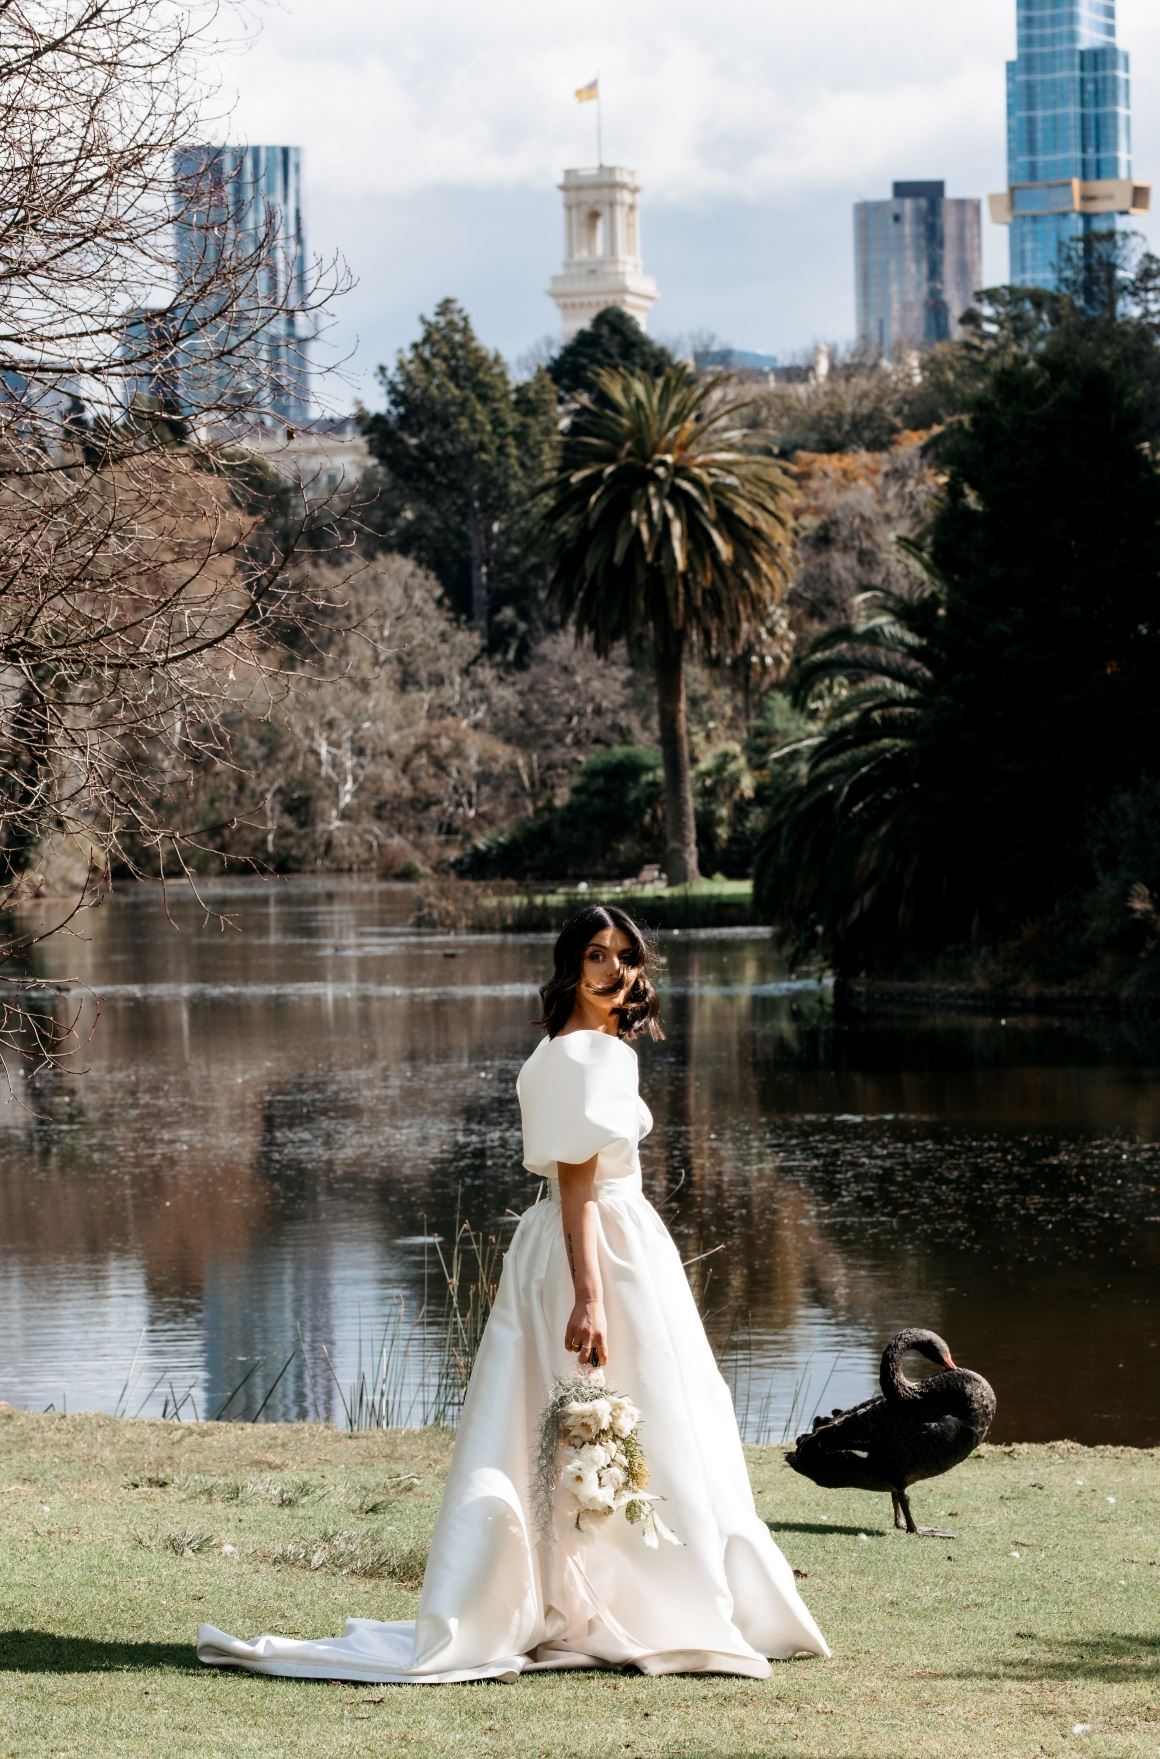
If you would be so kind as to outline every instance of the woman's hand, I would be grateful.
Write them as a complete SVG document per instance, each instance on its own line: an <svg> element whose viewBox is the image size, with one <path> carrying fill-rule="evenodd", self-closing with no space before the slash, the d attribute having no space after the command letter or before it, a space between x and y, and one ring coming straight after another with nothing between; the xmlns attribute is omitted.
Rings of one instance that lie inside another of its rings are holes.
<svg viewBox="0 0 1160 1759"><path fill-rule="evenodd" d="M565 1333L565 1349L570 1353L579 1353L582 1366L591 1366L591 1355L595 1349L599 1367L604 1367L608 1361L607 1324L603 1299L576 1299Z"/></svg>

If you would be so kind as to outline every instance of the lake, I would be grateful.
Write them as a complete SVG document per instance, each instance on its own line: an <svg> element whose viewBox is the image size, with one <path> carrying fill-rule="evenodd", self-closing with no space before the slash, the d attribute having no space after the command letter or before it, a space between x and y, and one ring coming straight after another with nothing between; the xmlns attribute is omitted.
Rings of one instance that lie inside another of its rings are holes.
<svg viewBox="0 0 1160 1759"><path fill-rule="evenodd" d="M205 894L232 922L224 928L180 894L168 921L156 890L126 887L37 952L37 970L61 985L52 1006L100 1014L74 1077L47 1074L0 1109L0 1399L29 1408L344 1420L343 1399L389 1338L395 1420L421 1421L438 1364L439 1269L432 1236L448 1251L460 1216L502 1241L538 1187L522 1168L514 1075L535 1042L536 989L550 971L550 937L456 937L409 929L410 889L342 881L235 881ZM872 1391L883 1344L903 1325L929 1325L997 1388L995 1439L1159 1444L1160 1029L1143 1023L956 1018L838 1021L819 986L796 980L760 931L664 936L664 1042L640 1045L641 1087L657 1123L641 1150L646 1188L680 1246L748 1438L770 1441Z"/></svg>

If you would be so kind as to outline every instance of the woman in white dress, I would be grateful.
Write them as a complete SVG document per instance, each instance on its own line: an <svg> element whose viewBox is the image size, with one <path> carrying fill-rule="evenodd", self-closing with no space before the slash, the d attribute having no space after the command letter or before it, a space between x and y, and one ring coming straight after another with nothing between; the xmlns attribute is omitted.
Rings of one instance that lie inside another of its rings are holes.
<svg viewBox="0 0 1160 1759"><path fill-rule="evenodd" d="M271 1635L243 1641L203 1624L197 1653L204 1663L296 1677L413 1684L502 1678L540 1669L632 1666L645 1673L708 1672L767 1677L772 1659L830 1651L797 1590L791 1569L756 1511L730 1396L713 1356L674 1242L643 1191L637 1145L653 1124L639 1093L634 1037L662 1037L651 976L656 956L635 923L618 907L594 905L568 921L556 942L554 977L542 988L544 1035L517 1075L526 1169L546 1181L548 1197L524 1211L514 1232L468 1386L414 1622L351 1620L340 1638L304 1641ZM666 1497L660 1511L681 1542L648 1549L636 1528L619 1517L581 1533L562 1511L548 1536L535 1526L534 1474L541 1416L555 1380L576 1375L577 1360L606 1367L608 1384L638 1405L652 1491Z"/></svg>

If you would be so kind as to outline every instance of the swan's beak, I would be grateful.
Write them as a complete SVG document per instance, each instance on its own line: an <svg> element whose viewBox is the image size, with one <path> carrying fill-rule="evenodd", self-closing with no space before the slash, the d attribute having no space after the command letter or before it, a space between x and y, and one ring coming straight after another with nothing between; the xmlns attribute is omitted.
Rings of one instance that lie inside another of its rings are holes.
<svg viewBox="0 0 1160 1759"><path fill-rule="evenodd" d="M946 1366L951 1369L956 1369L956 1365L949 1351L948 1350L946 1358Z"/></svg>

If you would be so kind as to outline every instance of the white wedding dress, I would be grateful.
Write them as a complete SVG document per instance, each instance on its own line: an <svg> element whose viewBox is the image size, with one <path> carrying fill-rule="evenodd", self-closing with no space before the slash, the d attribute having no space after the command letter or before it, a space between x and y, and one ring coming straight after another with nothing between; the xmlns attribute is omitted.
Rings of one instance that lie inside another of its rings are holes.
<svg viewBox="0 0 1160 1759"><path fill-rule="evenodd" d="M348 1621L344 1636L317 1641L265 1635L247 1642L203 1624L196 1653L204 1663L295 1677L417 1684L515 1677L531 1670L631 1665L645 1673L710 1672L766 1677L771 1659L830 1651L795 1586L794 1574L756 1511L731 1399L714 1359L674 1242L642 1189L637 1143L653 1122L638 1093L637 1053L625 1041L594 1031L577 1031L540 1042L517 1076L526 1168L546 1179L551 1198L526 1209L515 1228L468 1386L414 1622ZM577 1372L563 1341L574 1298L561 1225L556 1161L579 1164L595 1154L598 1252L608 1326L607 1383L641 1408L640 1438L650 1467L650 1489L667 1497L658 1510L683 1543L652 1550L620 1515L583 1534L561 1512L553 1540L537 1535L532 1512L532 1478L540 1415L555 1377Z"/></svg>

